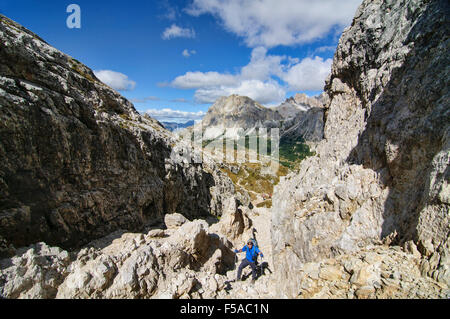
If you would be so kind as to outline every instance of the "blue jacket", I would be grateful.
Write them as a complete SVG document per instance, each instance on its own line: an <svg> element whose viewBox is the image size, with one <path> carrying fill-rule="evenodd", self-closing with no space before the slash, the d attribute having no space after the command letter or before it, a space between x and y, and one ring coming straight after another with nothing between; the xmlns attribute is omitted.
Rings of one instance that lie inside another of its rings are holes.
<svg viewBox="0 0 450 319"><path fill-rule="evenodd" d="M260 251L258 248L259 247L254 246L251 248L249 248L246 244L242 249L243 253L245 250L246 254L246 259L250 262L255 262L256 260L257 254L261 252Z"/></svg>

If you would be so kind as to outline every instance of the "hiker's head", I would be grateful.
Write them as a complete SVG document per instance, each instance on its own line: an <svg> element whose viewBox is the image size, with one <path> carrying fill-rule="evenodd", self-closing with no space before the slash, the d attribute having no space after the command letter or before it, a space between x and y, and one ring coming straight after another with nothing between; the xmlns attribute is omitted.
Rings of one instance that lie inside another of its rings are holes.
<svg viewBox="0 0 450 319"><path fill-rule="evenodd" d="M252 241L248 241L247 244L249 246L253 246L253 242Z"/></svg>

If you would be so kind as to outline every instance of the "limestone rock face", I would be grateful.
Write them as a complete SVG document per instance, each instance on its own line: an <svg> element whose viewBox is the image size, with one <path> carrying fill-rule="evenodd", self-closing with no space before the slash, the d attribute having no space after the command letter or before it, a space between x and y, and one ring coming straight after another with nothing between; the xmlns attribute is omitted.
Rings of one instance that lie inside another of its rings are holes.
<svg viewBox="0 0 450 319"><path fill-rule="evenodd" d="M319 142L323 137L323 103L324 99L322 96L316 97L309 97L304 94L298 94L293 97L289 98L279 106L267 108L245 96L233 95L226 97L221 97L212 105L203 119L201 124L204 139L210 140L223 135L230 137L235 137L253 133L256 129L261 128L269 129L276 128L280 129L280 135L284 135L285 132L289 131L288 136L296 138L303 137L306 141Z"/></svg>
<svg viewBox="0 0 450 319"><path fill-rule="evenodd" d="M218 223L214 224L210 227L211 231L217 233L222 234L231 242L236 246L239 246L242 242L246 242L250 238L252 237L252 221L249 216L249 211L248 207L240 206L238 202L234 198L230 198L226 203L223 215L221 219Z"/></svg>
<svg viewBox="0 0 450 319"><path fill-rule="evenodd" d="M0 297L6 298L33 299L37 298L44 299L56 298L58 288L62 283L68 274L68 267L72 261L72 257L68 252L56 247L50 247L44 243L38 243L26 248L19 249L16 256L10 259L0 260Z"/></svg>
<svg viewBox="0 0 450 319"><path fill-rule="evenodd" d="M320 107L314 107L309 109L305 112L300 112L292 119L283 123L283 127L282 131L281 138L294 139L301 137L304 141L311 142L319 142L323 139L324 135L323 136L324 124L323 120L324 114L324 109Z"/></svg>
<svg viewBox="0 0 450 319"><path fill-rule="evenodd" d="M144 298L278 298L287 296L274 294L273 288L279 278L273 278L269 272L259 278L254 286L250 286L247 281L235 283L236 269L231 267L234 255L231 251L231 243L213 226L209 227L203 220L195 220L184 224L170 235L158 238L152 235L157 229L152 230L147 234L127 233L118 231L98 240L89 243L86 247L72 253L41 243L19 250L17 256L0 261L0 297L6 298ZM449 298L450 294L447 284L420 274L427 271L440 261L434 256L429 259L419 253L413 242L407 242L404 246L370 245L355 253L340 255L336 257L292 266L291 270L295 275L297 298ZM270 249L264 246L265 238L260 236L260 243L265 254L270 254ZM263 218L254 224L261 231ZM251 276L247 269L246 276Z"/></svg>
<svg viewBox="0 0 450 319"><path fill-rule="evenodd" d="M325 91L327 103L325 112L324 140L315 147L318 155L303 161L299 172L289 175L275 188L272 213L272 236L279 295L298 297L298 278L294 269L304 263L315 262L341 254L356 253L366 246L383 240L387 243L397 244L413 240L422 254L429 260L423 264L424 273L432 274L446 283L448 267L442 263L448 255L448 238L450 229L448 191L450 148L450 123L448 82L449 66L449 4L445 1L401 1L363 1L357 12L351 26L344 31L334 58L331 74L326 83ZM362 286L361 296L370 296L374 291ZM335 270L325 272L325 277L334 277Z"/></svg>
<svg viewBox="0 0 450 319"><path fill-rule="evenodd" d="M164 219L166 227L170 229L171 228L175 228L175 229L181 226L188 221L184 216L178 213L173 213L175 214L166 214Z"/></svg>
<svg viewBox="0 0 450 319"><path fill-rule="evenodd" d="M335 258L329 258L316 262L304 263L292 270L296 273L297 297L306 299L315 298L328 299L332 298L343 299L385 299L398 298L419 299L446 298L450 297L450 291L447 286L428 277L420 276L420 257L411 254L398 247L391 247L379 245L369 245L356 253L339 255Z"/></svg>
<svg viewBox="0 0 450 319"><path fill-rule="evenodd" d="M255 126L258 122L263 123L267 121L275 121L280 119L281 117L270 109L266 108L248 97L236 95L230 95L232 96L219 98L210 108L202 121L205 126L211 126L223 124L226 127L233 127L238 125L241 127L246 128Z"/></svg>
<svg viewBox="0 0 450 319"><path fill-rule="evenodd" d="M297 94L293 97L289 98L282 104L272 109L278 112L283 118L280 127L280 131L281 139L286 138L284 139L296 140L300 138L307 142L320 142L323 138L324 123L323 120L325 110L324 107L326 100L326 95L322 94L317 97L309 97L304 94Z"/></svg>
<svg viewBox="0 0 450 319"><path fill-rule="evenodd" d="M282 116L283 120L287 120L296 117L299 113L303 113L307 112L310 108L323 108L324 106L323 99L322 95L315 97L309 97L305 94L297 94L293 97L288 98L285 102L275 107L271 107L271 109L278 112Z"/></svg>
<svg viewBox="0 0 450 319"><path fill-rule="evenodd" d="M207 113L202 120L201 124L202 126L204 139L209 140L214 139L226 133L227 137L235 137L241 135L256 128L271 128L279 126L279 122L282 118L279 113L263 106L246 96L233 95L219 98L209 109ZM242 128L242 132L237 131Z"/></svg>
<svg viewBox="0 0 450 319"><path fill-rule="evenodd" d="M42 243L20 250L18 256L0 261L0 296L4 298L172 298L200 297L199 291L209 290L210 296L217 296L217 290L224 288L226 279L225 273L233 267L234 256L230 242L220 235L210 232L208 225L203 219L185 223L167 238L155 238L149 234L116 233L91 243L77 252L71 254L57 247L50 247ZM210 287L212 282L215 282L215 290Z"/></svg>
<svg viewBox="0 0 450 319"><path fill-rule="evenodd" d="M13 252L12 245L19 247L40 241L66 248L79 247L91 240L105 235L118 229L139 230L145 225L163 221L164 214L180 213L189 218L221 214L223 199L234 195L234 184L211 162L196 164L191 161L180 161L171 154L177 141L155 120L147 116L141 116L127 100L97 79L91 70L78 61L58 51L36 35L4 16L0 16L0 246L4 254Z"/></svg>

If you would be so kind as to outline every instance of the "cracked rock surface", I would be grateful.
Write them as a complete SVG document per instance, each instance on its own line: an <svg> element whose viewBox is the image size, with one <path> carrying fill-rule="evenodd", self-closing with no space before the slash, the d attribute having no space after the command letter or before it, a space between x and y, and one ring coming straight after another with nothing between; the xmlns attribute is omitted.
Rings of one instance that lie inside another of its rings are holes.
<svg viewBox="0 0 450 319"><path fill-rule="evenodd" d="M130 102L98 80L90 69L78 61L52 47L36 35L8 18L0 16L0 175L0 256L13 255L15 247L20 247L41 241L66 248L80 247L93 239L101 237L119 229L134 231L142 230L144 226L161 223L165 214L180 213L189 218L221 215L224 200L235 195L233 183L207 158L200 164L182 158L183 147L178 145L178 141L155 120L147 116L141 116Z"/></svg>
<svg viewBox="0 0 450 319"><path fill-rule="evenodd" d="M331 72L325 87L325 93L328 97L324 123L324 139L315 148L316 156L308 158L302 162L299 172L290 174L276 186L273 199L272 218L272 234L274 257L277 261L278 294L297 298L301 274L296 274L298 265L315 262L345 254L357 254L366 247L387 239L392 245L401 245L412 240L426 259L435 254L433 266L425 266L426 273L447 286L450 281L448 247L450 230L448 189L450 156L449 69L449 4L445 1L430 1L408 0L402 1L379 0L362 2L351 25L344 31L335 54ZM375 296L373 291L365 290L361 295Z"/></svg>

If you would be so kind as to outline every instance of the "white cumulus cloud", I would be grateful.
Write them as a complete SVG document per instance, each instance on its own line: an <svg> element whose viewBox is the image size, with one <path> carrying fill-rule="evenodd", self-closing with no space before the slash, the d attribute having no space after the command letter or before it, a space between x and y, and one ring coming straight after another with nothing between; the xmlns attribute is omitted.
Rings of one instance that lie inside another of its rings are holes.
<svg viewBox="0 0 450 319"><path fill-rule="evenodd" d="M270 47L281 45L290 45L301 44L312 41L325 36L336 27L341 29L350 24L358 6L363 0L324 0L318 1L302 0L199 0L193 0L192 4L184 11L196 17L203 14L210 14L217 17L226 30L244 38L245 43L251 47L261 46Z"/></svg>
<svg viewBox="0 0 450 319"><path fill-rule="evenodd" d="M308 57L291 67L286 73L282 75L282 79L289 85L290 90L307 91L318 91L323 90L325 81L331 69L332 59L327 59L325 60L317 56L313 58Z"/></svg>
<svg viewBox="0 0 450 319"><path fill-rule="evenodd" d="M162 34L162 38L165 40L169 40L170 39L179 37L186 38L195 38L195 33L194 29L184 28L180 27L173 23L170 27L166 28Z"/></svg>
<svg viewBox="0 0 450 319"><path fill-rule="evenodd" d="M258 47L253 49L251 55L251 59L248 65L244 66L241 70L241 77L244 79L258 79L263 81L269 79L273 75L280 76L283 72L283 66L282 62L286 60L286 56L267 55L267 49L263 47Z"/></svg>
<svg viewBox="0 0 450 319"><path fill-rule="evenodd" d="M219 97L234 94L247 96L262 104L275 104L280 103L284 100L287 91L319 91L323 89L327 77L331 69L332 59L325 60L317 56L313 58L309 57L301 60L287 56L269 55L264 47L257 47L252 50L250 62L235 74L227 74L216 72L188 72L177 77L167 85L181 89L195 89L194 101L201 104L212 103Z"/></svg>
<svg viewBox="0 0 450 319"><path fill-rule="evenodd" d="M149 109L144 112L151 116L155 118L160 121L171 122L176 122L194 120L198 120L202 119L205 114L206 113L202 111L194 112L175 110L168 108L162 109Z"/></svg>
<svg viewBox="0 0 450 319"><path fill-rule="evenodd" d="M224 85L224 86L235 85L237 81L235 76L230 74L223 74L216 72L188 72L185 74L177 77L171 82L171 86L182 89L192 89L208 87L214 87Z"/></svg>
<svg viewBox="0 0 450 319"><path fill-rule="evenodd" d="M197 53L195 50L191 50L185 49L184 51L183 49L182 55L185 57L189 57Z"/></svg>
<svg viewBox="0 0 450 319"><path fill-rule="evenodd" d="M103 82L112 88L118 91L124 91L133 90L137 83L129 79L127 75L117 72L109 70L98 70L94 72L95 76Z"/></svg>
<svg viewBox="0 0 450 319"><path fill-rule="evenodd" d="M249 97L262 104L279 103L285 99L286 92L276 81L268 81L266 82L258 80L243 80L232 86L223 86L199 88L194 95L195 102L202 104L209 103L214 103L220 96L228 96L234 94L236 94Z"/></svg>

